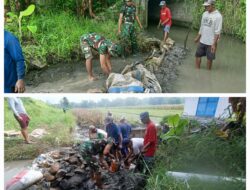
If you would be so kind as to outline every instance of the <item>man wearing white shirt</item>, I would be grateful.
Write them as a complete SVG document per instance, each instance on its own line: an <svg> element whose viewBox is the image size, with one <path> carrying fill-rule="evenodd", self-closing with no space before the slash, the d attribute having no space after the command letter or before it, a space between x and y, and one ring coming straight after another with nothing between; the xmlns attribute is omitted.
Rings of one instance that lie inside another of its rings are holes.
<svg viewBox="0 0 250 190"><path fill-rule="evenodd" d="M206 11L204 12L202 17L200 29L198 34L195 40L196 43L200 42L199 43L195 56L196 56L196 68L200 70L201 61L201 57L206 56L207 58L207 69L211 71L213 60L215 60L215 55L217 47L217 43L220 37L221 32L222 28L222 16L219 11L215 9L215 0L206 0L203 5L204 6L205 6Z"/></svg>
<svg viewBox="0 0 250 190"><path fill-rule="evenodd" d="M128 150L129 152L124 162L126 168L128 169L130 165L131 162L135 159L136 159L143 149L144 139L142 138L131 138L129 141L129 142L127 146L128 146Z"/></svg>
<svg viewBox="0 0 250 190"><path fill-rule="evenodd" d="M28 129L27 129L29 124L30 118L25 109L23 105L23 103L21 99L16 97L9 97L8 100L9 106L10 108L13 112L15 118L19 124L21 128L21 132L24 138L26 143L29 144L32 142L29 139L28 133Z"/></svg>
<svg viewBox="0 0 250 190"><path fill-rule="evenodd" d="M100 140L107 139L107 134L104 130L96 128L94 125L90 125L89 128L89 138L92 139L98 139Z"/></svg>

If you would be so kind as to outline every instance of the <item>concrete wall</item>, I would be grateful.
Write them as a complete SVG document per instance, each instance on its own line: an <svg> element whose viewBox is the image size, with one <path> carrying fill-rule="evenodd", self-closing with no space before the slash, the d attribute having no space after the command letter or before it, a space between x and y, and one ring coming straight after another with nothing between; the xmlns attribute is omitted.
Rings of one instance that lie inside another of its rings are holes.
<svg viewBox="0 0 250 190"><path fill-rule="evenodd" d="M151 19L158 21L159 19L160 8L159 5L160 0L133 0L136 4L139 17L144 27L148 27L148 20ZM191 23L192 21L193 4L192 4L189 0L187 4L184 0L176 2L177 1L171 0L173 1L167 1L167 6L171 9L172 15L172 17L174 24L183 23Z"/></svg>
<svg viewBox="0 0 250 190"><path fill-rule="evenodd" d="M192 18L193 18L192 14L193 10L193 6L191 2L187 3L183 2L175 2L171 3L168 5L172 13L172 17L173 21L184 22L192 22Z"/></svg>
<svg viewBox="0 0 250 190"><path fill-rule="evenodd" d="M229 100L228 99L230 98L221 97L223 98L220 98L218 103L217 108L215 115L216 118L220 117L223 113L226 108L230 105Z"/></svg>
<svg viewBox="0 0 250 190"><path fill-rule="evenodd" d="M189 97L191 98L185 98L184 110L183 115L194 116L196 115L197 106L198 104L199 98L195 98Z"/></svg>
<svg viewBox="0 0 250 190"><path fill-rule="evenodd" d="M184 111L183 115L192 116L196 116L196 112L199 100L199 98L195 97L197 98L186 98L185 101L184 107ZM221 116L226 108L230 105L228 101L228 98L224 97L220 97L222 98L219 98L219 100L215 114L215 118L217 118Z"/></svg>

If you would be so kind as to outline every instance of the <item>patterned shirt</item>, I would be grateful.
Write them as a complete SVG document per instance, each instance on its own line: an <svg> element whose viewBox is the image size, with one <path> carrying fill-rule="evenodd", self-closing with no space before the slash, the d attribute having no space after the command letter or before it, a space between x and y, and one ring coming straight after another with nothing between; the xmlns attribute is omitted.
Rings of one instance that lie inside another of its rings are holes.
<svg viewBox="0 0 250 190"><path fill-rule="evenodd" d="M90 34L86 34L81 37L81 41L82 43L87 42L89 46L98 51L99 54L107 54L108 52L108 47L111 47L112 43L111 41L106 39L102 36L95 33L88 33Z"/></svg>
<svg viewBox="0 0 250 190"><path fill-rule="evenodd" d="M123 15L123 18L124 22L134 23L134 22L136 15L136 7L134 5L128 6L129 5L126 5L122 6L120 13L124 14Z"/></svg>

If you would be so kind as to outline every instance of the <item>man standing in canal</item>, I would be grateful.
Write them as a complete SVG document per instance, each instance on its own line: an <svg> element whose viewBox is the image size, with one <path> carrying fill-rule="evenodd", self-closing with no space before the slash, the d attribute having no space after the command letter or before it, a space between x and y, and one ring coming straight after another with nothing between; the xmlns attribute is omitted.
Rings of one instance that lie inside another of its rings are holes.
<svg viewBox="0 0 250 190"><path fill-rule="evenodd" d="M140 118L142 122L142 123L146 125L146 128L144 137L144 141L143 146L142 153L144 153L144 159L147 164L147 165L152 166L152 164L154 161L154 156L156 151L157 143L157 130L155 124L151 121L149 117L149 113L148 112L144 112L140 114Z"/></svg>
<svg viewBox="0 0 250 190"><path fill-rule="evenodd" d="M132 54L136 54L138 52L138 48L136 38L136 34L134 22L136 20L138 24L141 29L143 28L138 16L136 12L136 7L132 0L125 0L125 4L126 5L122 6L120 13L118 25L118 34L121 34L121 36L123 43L125 49L127 49L128 44L131 45ZM122 24L123 22L123 27L121 31Z"/></svg>
<svg viewBox="0 0 250 190"><path fill-rule="evenodd" d="M15 118L19 124L21 128L21 132L23 137L24 137L26 143L29 144L32 142L29 140L28 131L28 127L30 119L30 118L25 109L23 105L23 103L21 99L17 97L9 97L8 100L9 106L10 108L13 112Z"/></svg>
<svg viewBox="0 0 250 190"><path fill-rule="evenodd" d="M114 43L110 40L106 39L102 36L95 33L90 33L88 34L84 34L80 39L80 45L83 53L86 60L86 68L88 73L88 77L90 81L96 80L96 78L93 74L92 67L93 51L98 52L100 55L100 61L101 67L105 75L108 76L111 72L112 69L111 64L111 56L112 56L116 57L121 55L121 49L119 45Z"/></svg>
<svg viewBox="0 0 250 190"><path fill-rule="evenodd" d="M161 25L162 27L163 25L163 29L164 35L163 42L166 42L167 41L170 30L172 23L172 18L170 9L166 6L166 2L165 1L161 1L159 5L160 6L161 6L160 16L160 20L158 26L159 29Z"/></svg>
<svg viewBox="0 0 250 190"><path fill-rule="evenodd" d="M215 0L206 0L203 5L204 6L205 6L206 11L204 12L202 17L200 29L198 35L195 39L196 44L197 43L199 42L197 50L195 55L196 57L196 68L200 70L201 61L201 57L206 56L207 58L207 69L211 71L213 60L215 60L215 55L217 47L217 43L220 37L221 32L222 28L222 16L218 10L216 10L215 5Z"/></svg>

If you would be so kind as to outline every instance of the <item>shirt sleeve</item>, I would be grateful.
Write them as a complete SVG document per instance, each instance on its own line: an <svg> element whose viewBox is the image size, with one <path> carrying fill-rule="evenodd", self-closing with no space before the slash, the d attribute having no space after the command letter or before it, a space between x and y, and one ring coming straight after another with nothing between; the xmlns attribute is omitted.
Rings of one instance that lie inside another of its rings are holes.
<svg viewBox="0 0 250 190"><path fill-rule="evenodd" d="M168 9L166 10L167 16L168 19L172 19L172 17L170 9Z"/></svg>
<svg viewBox="0 0 250 190"><path fill-rule="evenodd" d="M215 34L218 35L221 33L222 27L222 20L223 20L221 15L217 17L215 23Z"/></svg>
<svg viewBox="0 0 250 190"><path fill-rule="evenodd" d="M20 107L25 114L27 114L27 112L24 106L22 101L19 99L19 103L18 101Z"/></svg>
<svg viewBox="0 0 250 190"><path fill-rule="evenodd" d="M125 10L125 6L122 6L120 10L120 14L124 14Z"/></svg>
<svg viewBox="0 0 250 190"><path fill-rule="evenodd" d="M25 75L25 62L23 54L19 40L15 37L14 37L10 39L7 44L7 48L10 55L16 64L16 68L18 79L23 79Z"/></svg>
<svg viewBox="0 0 250 190"><path fill-rule="evenodd" d="M15 102L13 98L8 98L8 103L11 110L13 111L14 115L19 116L19 115L15 107Z"/></svg>

